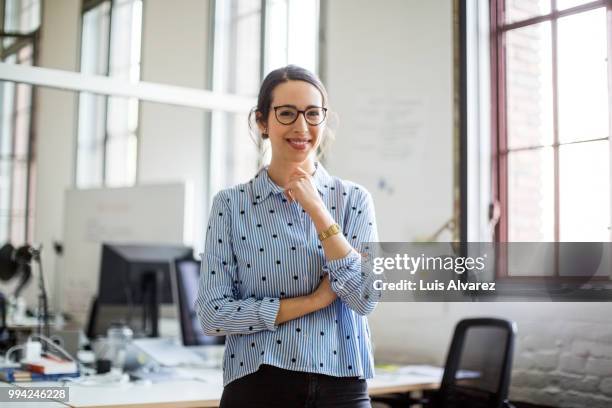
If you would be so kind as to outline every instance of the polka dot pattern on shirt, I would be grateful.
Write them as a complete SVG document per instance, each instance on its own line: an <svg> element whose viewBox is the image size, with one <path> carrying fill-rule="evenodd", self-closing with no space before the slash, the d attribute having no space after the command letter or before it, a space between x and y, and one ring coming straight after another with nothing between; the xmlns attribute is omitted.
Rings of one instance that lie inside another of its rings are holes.
<svg viewBox="0 0 612 408"><path fill-rule="evenodd" d="M340 376L373 377L373 365L367 316L377 304L366 291L366 279L361 273L359 255L353 252L341 259L328 262L309 214L295 202L288 202L280 187L273 183L264 168L249 182L219 192L214 198L202 256L202 270L211 272L202 274L197 301L199 319L207 335L226 335L226 352L224 360L224 385L257 370L260 364L272 364L282 368ZM351 245L358 249L362 242L377 242L377 237L373 201L367 190L350 182L330 176L319 164L313 178L322 199ZM280 299L302 296L312 293L325 275L329 274L333 289L340 297L328 307L279 325L275 324Z"/></svg>

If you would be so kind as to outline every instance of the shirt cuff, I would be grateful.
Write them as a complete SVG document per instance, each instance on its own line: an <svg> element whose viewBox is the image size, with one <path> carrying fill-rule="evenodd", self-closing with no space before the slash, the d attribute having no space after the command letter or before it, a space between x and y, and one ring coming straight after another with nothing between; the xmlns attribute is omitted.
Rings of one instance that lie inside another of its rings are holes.
<svg viewBox="0 0 612 408"><path fill-rule="evenodd" d="M259 310L260 318L268 330L272 331L276 331L278 325L275 324L276 319L280 306L280 299L276 298L264 297L261 302L261 305Z"/></svg>
<svg viewBox="0 0 612 408"><path fill-rule="evenodd" d="M345 257L338 259L326 262L322 269L329 274L332 278L339 270L354 266L355 263L360 262L361 258L361 255L352 249Z"/></svg>

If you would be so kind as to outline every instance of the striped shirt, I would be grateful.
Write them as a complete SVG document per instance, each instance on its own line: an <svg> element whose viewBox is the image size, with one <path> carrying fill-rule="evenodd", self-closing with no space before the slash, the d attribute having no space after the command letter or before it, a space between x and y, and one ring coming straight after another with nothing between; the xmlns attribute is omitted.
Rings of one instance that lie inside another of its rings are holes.
<svg viewBox="0 0 612 408"><path fill-rule="evenodd" d="M361 256L355 251L340 259L327 262L312 220L297 202L289 202L280 187L269 178L266 167L247 183L223 190L214 196L206 235L197 305L200 322L206 335L226 335L226 346L223 360L224 386L236 379L256 371L262 363L290 370L344 377L373 378L374 367L369 325L366 317L376 306L375 296L369 296L371 289L361 271ZM353 248L359 249L361 243L378 241L373 202L368 191L355 183L330 176L318 162L313 178L321 198ZM275 324L280 299L308 295L316 289L325 273L329 273L332 289L339 297L327 307L279 325Z"/></svg>

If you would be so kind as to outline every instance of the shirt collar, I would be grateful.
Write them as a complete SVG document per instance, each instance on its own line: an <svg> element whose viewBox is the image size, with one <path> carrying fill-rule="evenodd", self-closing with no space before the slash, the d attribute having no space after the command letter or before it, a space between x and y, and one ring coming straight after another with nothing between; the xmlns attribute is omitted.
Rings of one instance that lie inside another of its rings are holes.
<svg viewBox="0 0 612 408"><path fill-rule="evenodd" d="M253 187L254 197L254 201L258 203L263 202L270 194L283 194L284 189L279 186L271 180L267 172L268 166L262 167L250 182ZM313 180L318 190L322 197L327 193L332 183L332 178L321 163L315 162L315 171L313 175Z"/></svg>

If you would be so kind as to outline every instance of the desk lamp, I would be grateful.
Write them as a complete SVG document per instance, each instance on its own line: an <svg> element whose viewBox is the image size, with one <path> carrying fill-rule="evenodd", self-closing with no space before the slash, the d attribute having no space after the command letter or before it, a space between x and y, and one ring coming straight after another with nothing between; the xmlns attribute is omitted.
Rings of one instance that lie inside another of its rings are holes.
<svg viewBox="0 0 612 408"><path fill-rule="evenodd" d="M49 337L48 306L47 295L42 271L42 267L40 259L41 247L36 248L26 244L18 248L13 247L9 242L0 248L0 280L5 281L11 280L16 276L20 276L20 280L13 294L16 299L29 281L32 274L31 270L32 260L37 263L39 270L39 316L43 319L39 319L38 331L41 335L44 327L44 334ZM6 309L2 306L3 324L4 326Z"/></svg>

